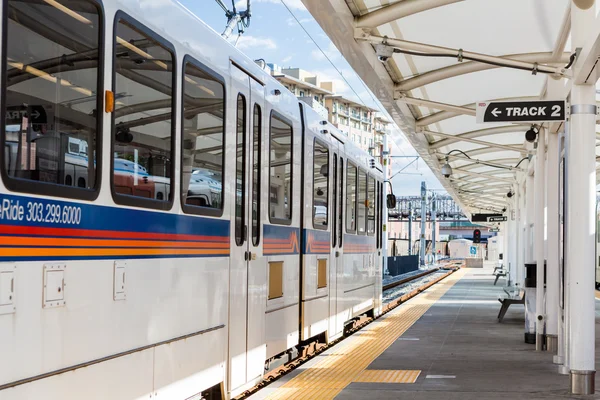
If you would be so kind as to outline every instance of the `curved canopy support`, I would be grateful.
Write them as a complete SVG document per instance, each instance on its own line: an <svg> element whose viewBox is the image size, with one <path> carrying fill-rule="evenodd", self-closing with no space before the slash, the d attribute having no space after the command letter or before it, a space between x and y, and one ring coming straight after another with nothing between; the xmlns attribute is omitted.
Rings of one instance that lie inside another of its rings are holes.
<svg viewBox="0 0 600 400"><path fill-rule="evenodd" d="M484 161L487 164L494 166L498 166L502 168L511 168L515 171L524 171L521 167L517 168L513 166L521 160L518 158L506 158L502 159L494 159L494 162ZM469 164L461 165L459 169L465 170L469 170L477 168L486 167L486 165L482 164L482 161L476 160L480 162L473 162ZM467 158L459 157L465 160L469 160ZM504 172L510 171L508 169L504 169Z"/></svg>
<svg viewBox="0 0 600 400"><path fill-rule="evenodd" d="M400 82L395 85L395 89L404 92L412 90L432 83L466 74L497 68L500 68L500 66L471 61L469 61L427 72ZM538 52L536 53L524 53L501 56L503 58L533 63L544 64L550 63L565 64L569 61L570 54L566 52L557 57L551 52Z"/></svg>
<svg viewBox="0 0 600 400"><path fill-rule="evenodd" d="M465 139L473 139L479 137L498 134L507 133L517 132L524 128L528 128L531 126L528 124L519 125L517 124L488 128L467 132L444 139L431 143L429 147L432 149L437 149Z"/></svg>
<svg viewBox="0 0 600 400"><path fill-rule="evenodd" d="M458 141L462 141L471 143L485 146L489 148L493 148L502 150L513 151L517 151L526 154L530 152L522 147L518 147L514 145L510 145L498 144L465 137L461 137ZM423 133L435 136L447 138L453 138L453 135L445 134L444 133L427 130L422 130Z"/></svg>
<svg viewBox="0 0 600 400"><path fill-rule="evenodd" d="M403 0L378 9L363 15L356 19L356 26L359 28L374 28L410 15L449 4L450 4L465 0Z"/></svg>
<svg viewBox="0 0 600 400"><path fill-rule="evenodd" d="M415 122L417 127L422 127L426 126L448 119L461 115L462 113L455 112L449 111L442 111L435 113L419 119ZM490 101L520 101L539 100L539 96L528 96L524 97L507 98L499 99L487 99ZM474 109L476 103L472 103L461 106L461 107Z"/></svg>

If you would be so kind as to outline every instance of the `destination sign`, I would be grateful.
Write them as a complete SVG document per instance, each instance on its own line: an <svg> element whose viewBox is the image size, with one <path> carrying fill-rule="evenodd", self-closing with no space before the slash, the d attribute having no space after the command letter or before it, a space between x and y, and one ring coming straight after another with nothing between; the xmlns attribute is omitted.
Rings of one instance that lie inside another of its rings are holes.
<svg viewBox="0 0 600 400"><path fill-rule="evenodd" d="M476 115L477 123L510 122L521 122L525 123L532 122L540 122L563 121L566 119L566 105L564 100L558 101L524 101L520 102L516 101L506 102L477 102Z"/></svg>

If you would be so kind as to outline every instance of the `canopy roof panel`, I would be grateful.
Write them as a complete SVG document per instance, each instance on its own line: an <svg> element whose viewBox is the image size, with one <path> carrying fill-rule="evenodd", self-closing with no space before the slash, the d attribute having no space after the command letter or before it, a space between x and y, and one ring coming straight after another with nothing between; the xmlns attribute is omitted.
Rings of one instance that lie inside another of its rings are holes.
<svg viewBox="0 0 600 400"><path fill-rule="evenodd" d="M533 146L524 140L524 132L531 128L531 124L477 124L475 118L476 102L494 100L533 100L547 98L549 81L570 76L574 73L566 68L571 56L569 41L571 25L570 0L505 0L497 2L450 0L302 0L317 21L356 71L372 90L447 190L469 212L477 210L478 197L487 209L502 210L506 204L506 193L517 181L518 174L526 173ZM446 159L455 171L449 180L442 176L440 170ZM385 64L378 60L378 50L394 50L392 57ZM568 93L569 79L563 79L562 97ZM472 193L473 186L481 193Z"/></svg>

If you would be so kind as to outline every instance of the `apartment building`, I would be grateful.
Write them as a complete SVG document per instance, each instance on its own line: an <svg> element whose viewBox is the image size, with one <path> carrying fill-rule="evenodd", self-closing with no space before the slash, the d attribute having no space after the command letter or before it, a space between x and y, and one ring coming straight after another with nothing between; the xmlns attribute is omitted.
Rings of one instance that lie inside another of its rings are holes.
<svg viewBox="0 0 600 400"><path fill-rule="evenodd" d="M328 112L325 106L325 97L333 94L333 92L322 87L318 76L299 68L282 68L275 64L267 64L271 71L271 75L280 82L300 100L307 104L319 113L325 119L329 118ZM334 86L331 83L330 87Z"/></svg>
<svg viewBox="0 0 600 400"><path fill-rule="evenodd" d="M329 112L329 121L353 141L366 151L370 151L372 155L375 148L374 115L376 110L364 105L343 97L342 95L333 94L325 96L325 105Z"/></svg>
<svg viewBox="0 0 600 400"><path fill-rule="evenodd" d="M374 156L380 156L382 153L383 137L390 122L376 112L376 110L335 93L334 81L321 82L318 75L312 73L299 68L283 68L275 64L270 63L265 65L273 77L279 81L302 101L314 109L322 116L334 125L360 147Z"/></svg>

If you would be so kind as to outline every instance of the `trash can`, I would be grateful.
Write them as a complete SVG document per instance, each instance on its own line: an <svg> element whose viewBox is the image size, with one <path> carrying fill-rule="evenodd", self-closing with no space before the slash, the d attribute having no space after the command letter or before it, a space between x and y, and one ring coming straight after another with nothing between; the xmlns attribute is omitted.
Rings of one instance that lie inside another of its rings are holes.
<svg viewBox="0 0 600 400"><path fill-rule="evenodd" d="M536 308L537 274L537 263L534 262L524 264L526 272L525 283L524 281L525 299L525 343L532 344L536 344ZM544 288L546 283L546 261L544 261Z"/></svg>

